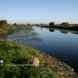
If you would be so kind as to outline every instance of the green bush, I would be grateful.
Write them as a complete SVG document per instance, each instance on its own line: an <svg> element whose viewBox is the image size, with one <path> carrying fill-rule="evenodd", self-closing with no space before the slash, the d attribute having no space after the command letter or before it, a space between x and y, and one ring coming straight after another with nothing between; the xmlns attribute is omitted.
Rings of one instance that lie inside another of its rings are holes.
<svg viewBox="0 0 78 78"><path fill-rule="evenodd" d="M19 44L18 44L14 41L0 41L0 59L4 60L4 64L2 65L0 65L0 78L57 78L57 76L54 71L50 68L48 66L45 59L43 57L39 51L29 47ZM23 65L24 64L28 65L26 64L32 64L30 63L32 55L33 56L34 56L38 57L40 61L40 65L37 67L36 67L32 65L24 66L20 66L19 64ZM13 66L14 65L16 66Z"/></svg>

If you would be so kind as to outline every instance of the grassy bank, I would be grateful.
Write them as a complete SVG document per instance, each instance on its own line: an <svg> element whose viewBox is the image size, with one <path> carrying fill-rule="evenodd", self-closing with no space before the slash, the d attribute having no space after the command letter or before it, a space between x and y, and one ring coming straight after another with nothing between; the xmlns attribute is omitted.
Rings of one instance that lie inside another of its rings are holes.
<svg viewBox="0 0 78 78"><path fill-rule="evenodd" d="M9 23L5 20L0 20L0 35L8 35L13 33L18 32L23 30L27 32L31 32L32 30L32 26L29 24L15 24L17 23L13 24L7 24Z"/></svg>
<svg viewBox="0 0 78 78"><path fill-rule="evenodd" d="M14 41L0 41L0 60L3 60L4 61L3 64L0 64L0 78L72 78L76 77L75 73L73 72L71 67L63 63L62 63L58 60L46 54L43 54L39 51L27 46L20 44L19 44ZM34 66L31 62L32 56L36 57L38 58L40 62L39 61L39 66ZM60 67L61 65L61 69Z"/></svg>
<svg viewBox="0 0 78 78"><path fill-rule="evenodd" d="M9 25L5 28L0 28L0 35L6 35L14 33L16 28L12 26L9 26Z"/></svg>
<svg viewBox="0 0 78 78"><path fill-rule="evenodd" d="M57 74L52 70L48 67L47 63L44 59L42 55L41 56L40 52L32 48L30 48L26 46L19 44L15 43L17 42L11 41L0 41L0 59L4 61L4 64L0 66L0 78L16 78L20 77L21 78L26 78L24 77L29 78L59 78ZM32 56L38 57L40 61L40 63L38 67L36 67L31 64L31 60Z"/></svg>

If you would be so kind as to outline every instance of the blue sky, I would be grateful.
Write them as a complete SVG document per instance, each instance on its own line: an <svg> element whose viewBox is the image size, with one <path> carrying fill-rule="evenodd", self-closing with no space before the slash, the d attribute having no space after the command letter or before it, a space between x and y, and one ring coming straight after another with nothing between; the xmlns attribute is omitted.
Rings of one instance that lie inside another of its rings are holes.
<svg viewBox="0 0 78 78"><path fill-rule="evenodd" d="M6 19L10 21L14 21L19 22L17 21L22 22L44 22L46 23L50 21L54 21L60 23L58 22L66 21L76 23L78 23L78 0L0 0L0 19Z"/></svg>

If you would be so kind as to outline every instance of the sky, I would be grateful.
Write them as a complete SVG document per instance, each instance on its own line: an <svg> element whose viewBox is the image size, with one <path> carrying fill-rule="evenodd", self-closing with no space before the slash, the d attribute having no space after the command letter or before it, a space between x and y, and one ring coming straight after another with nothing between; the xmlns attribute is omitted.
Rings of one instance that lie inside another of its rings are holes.
<svg viewBox="0 0 78 78"><path fill-rule="evenodd" d="M78 0L0 0L0 19L6 19L10 21L11 22L36 22L34 23L41 22L48 23L49 21L53 21L57 23L59 23L65 21L65 22L78 23Z"/></svg>

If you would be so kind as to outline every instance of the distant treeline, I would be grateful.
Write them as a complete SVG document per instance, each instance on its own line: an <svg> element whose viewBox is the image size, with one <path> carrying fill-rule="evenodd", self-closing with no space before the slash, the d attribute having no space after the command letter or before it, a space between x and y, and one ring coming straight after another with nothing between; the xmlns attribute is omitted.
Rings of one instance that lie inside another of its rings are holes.
<svg viewBox="0 0 78 78"><path fill-rule="evenodd" d="M4 35L13 33L21 30L26 30L24 31L28 32L32 30L32 25L30 24L19 24L15 23L11 24L6 21L8 20L0 20L0 35Z"/></svg>
<svg viewBox="0 0 78 78"><path fill-rule="evenodd" d="M9 24L8 23L6 20L0 20L0 35L4 35L9 34L14 32L15 28L13 25Z"/></svg>
<svg viewBox="0 0 78 78"><path fill-rule="evenodd" d="M33 25L42 27L53 28L63 29L74 30L78 30L78 24L70 24L67 22L63 22L60 24L55 24L55 22L51 22L48 24L35 24Z"/></svg>
<svg viewBox="0 0 78 78"><path fill-rule="evenodd" d="M28 27L33 26L37 26L50 28L54 28L63 29L74 30L78 30L78 24L71 24L67 22L63 22L60 24L55 24L55 22L51 22L48 24L17 24L15 23L11 25L12 24L8 24L6 20L0 20L0 28L7 28L6 24L7 25L16 26L16 27L21 26L27 27L26 26Z"/></svg>
<svg viewBox="0 0 78 78"><path fill-rule="evenodd" d="M78 24L69 24L68 22L64 22L60 24L55 24L54 22L50 22L48 26L50 27L48 28L54 28L65 29L74 30L78 30Z"/></svg>

